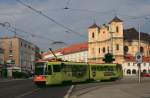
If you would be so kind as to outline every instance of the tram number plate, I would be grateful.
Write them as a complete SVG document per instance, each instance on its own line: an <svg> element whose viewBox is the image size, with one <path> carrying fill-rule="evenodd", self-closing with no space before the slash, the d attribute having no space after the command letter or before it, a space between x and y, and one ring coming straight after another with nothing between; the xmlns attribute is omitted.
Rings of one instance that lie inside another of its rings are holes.
<svg viewBox="0 0 150 98"><path fill-rule="evenodd" d="M112 72L104 72L104 76L113 76L115 74Z"/></svg>

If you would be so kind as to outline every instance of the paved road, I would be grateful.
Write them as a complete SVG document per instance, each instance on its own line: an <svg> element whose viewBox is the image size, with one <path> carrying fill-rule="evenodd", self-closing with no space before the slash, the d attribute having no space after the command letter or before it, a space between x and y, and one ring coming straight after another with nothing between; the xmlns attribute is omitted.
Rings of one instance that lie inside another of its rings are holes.
<svg viewBox="0 0 150 98"><path fill-rule="evenodd" d="M67 92L69 90L70 86L52 86L44 88L39 88L34 85L31 79L28 79L24 80L0 80L0 98L63 98ZM112 89L114 88L110 86L114 86L115 88L119 87L114 85L120 85L120 87L125 87L131 84L137 84L137 82L138 82L136 77L131 78L127 77L119 81L113 82L104 82L88 83L75 85L72 93L70 94L73 95L78 95L82 98L88 98L88 95L86 96L87 93L92 94L89 92L94 91L95 91L94 94L100 93L96 92L97 89L104 88L106 92L108 91L107 88ZM150 83L150 82L150 78L143 78L142 81L142 83ZM149 86L145 85L141 86L141 91L143 87L149 87L150 84L148 85ZM115 90L117 94L117 92L119 88ZM121 85L125 85L126 86L121 86ZM101 93L103 91L102 89ZM93 98L95 97L93 96L92 96ZM99 98L101 97L96 97ZM120 97L115 97L118 98ZM110 91L111 94L111 90ZM105 93L104 91L103 93Z"/></svg>
<svg viewBox="0 0 150 98"><path fill-rule="evenodd" d="M136 77L126 77L123 79L118 81L112 82L101 82L93 83L83 84L75 85L75 86L72 93L71 92L70 98L150 98L150 78L142 78L142 82L140 85L138 82L138 78Z"/></svg>
<svg viewBox="0 0 150 98"><path fill-rule="evenodd" d="M63 98L67 92L70 87L71 86L54 86L43 88L39 88L34 85L31 79L27 79L25 80L8 80L0 81L0 98Z"/></svg>

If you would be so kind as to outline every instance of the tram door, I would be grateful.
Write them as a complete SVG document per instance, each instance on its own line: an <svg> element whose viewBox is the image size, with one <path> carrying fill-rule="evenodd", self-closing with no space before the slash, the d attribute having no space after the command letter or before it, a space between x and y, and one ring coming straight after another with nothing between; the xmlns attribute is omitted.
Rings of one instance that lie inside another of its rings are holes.
<svg viewBox="0 0 150 98"><path fill-rule="evenodd" d="M62 82L62 78L61 75L62 77L61 72L61 65L60 64L58 65L53 65L52 68L53 69L52 72L52 78L53 82L57 83L61 83Z"/></svg>

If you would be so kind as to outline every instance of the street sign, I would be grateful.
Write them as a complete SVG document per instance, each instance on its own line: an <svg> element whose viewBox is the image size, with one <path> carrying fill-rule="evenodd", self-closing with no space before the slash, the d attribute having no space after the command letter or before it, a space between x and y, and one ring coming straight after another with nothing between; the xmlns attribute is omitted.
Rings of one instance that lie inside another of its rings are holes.
<svg viewBox="0 0 150 98"><path fill-rule="evenodd" d="M135 55L136 61L138 64L141 63L142 63L142 54L139 52L138 51Z"/></svg>

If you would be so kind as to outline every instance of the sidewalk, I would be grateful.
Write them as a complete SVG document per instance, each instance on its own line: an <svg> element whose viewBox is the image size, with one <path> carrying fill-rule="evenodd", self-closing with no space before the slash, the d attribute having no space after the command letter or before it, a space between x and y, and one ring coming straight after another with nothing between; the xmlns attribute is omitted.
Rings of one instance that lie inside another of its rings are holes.
<svg viewBox="0 0 150 98"><path fill-rule="evenodd" d="M20 79L18 78L19 79L15 78L17 79L11 78L0 78L0 83L3 82L8 82L12 81L21 80L31 79L33 78L25 78L27 79L21 78Z"/></svg>
<svg viewBox="0 0 150 98"><path fill-rule="evenodd" d="M150 82L145 83L137 84L139 83L132 84L134 83L130 84L120 84L110 85L102 87L100 87L97 89L91 91L87 93L79 94L71 96L71 98L150 98Z"/></svg>

